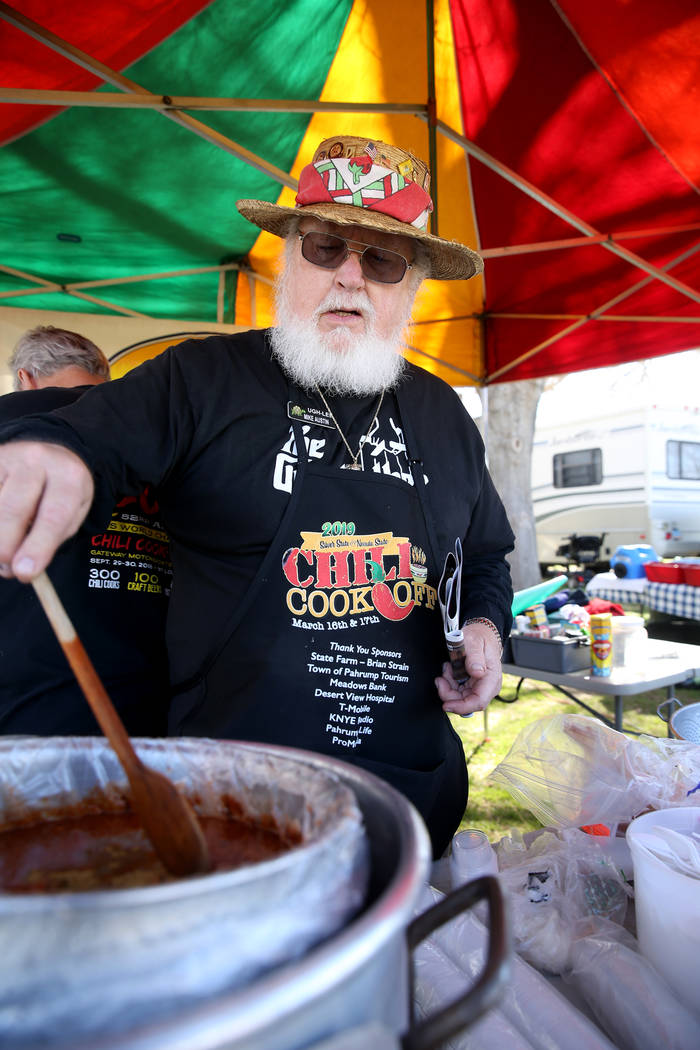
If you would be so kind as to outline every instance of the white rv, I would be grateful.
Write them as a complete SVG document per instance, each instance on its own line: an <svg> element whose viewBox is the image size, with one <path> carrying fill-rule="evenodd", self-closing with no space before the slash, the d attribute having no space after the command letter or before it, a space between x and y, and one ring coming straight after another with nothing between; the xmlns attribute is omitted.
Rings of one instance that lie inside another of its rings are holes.
<svg viewBox="0 0 700 1050"><path fill-rule="evenodd" d="M604 536L599 558L606 562L619 545L650 544L660 557L700 554L700 411L696 408L661 409L655 406L616 411L585 419L536 428L532 455L532 495L540 563L545 566L562 560L556 553L571 535Z"/></svg>

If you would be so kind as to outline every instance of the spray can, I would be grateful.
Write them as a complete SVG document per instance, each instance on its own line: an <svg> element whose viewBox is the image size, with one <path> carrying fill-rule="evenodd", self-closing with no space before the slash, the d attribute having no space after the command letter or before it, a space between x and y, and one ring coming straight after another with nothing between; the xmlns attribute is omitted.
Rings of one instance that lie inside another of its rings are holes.
<svg viewBox="0 0 700 1050"><path fill-rule="evenodd" d="M594 676L610 676L612 669L612 615L608 613L591 614L589 623L591 635L592 672Z"/></svg>

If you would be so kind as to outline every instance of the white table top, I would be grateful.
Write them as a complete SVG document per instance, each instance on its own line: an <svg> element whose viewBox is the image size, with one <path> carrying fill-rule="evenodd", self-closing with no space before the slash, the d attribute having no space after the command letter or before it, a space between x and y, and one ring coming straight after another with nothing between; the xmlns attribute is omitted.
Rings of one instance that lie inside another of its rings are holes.
<svg viewBox="0 0 700 1050"><path fill-rule="evenodd" d="M586 591L591 597L596 596L598 592L612 590L621 595L633 595L641 593L645 590L647 582L646 576L634 578L618 578L612 570L607 572L594 575L586 585Z"/></svg>
<svg viewBox="0 0 700 1050"><path fill-rule="evenodd" d="M644 664L634 668L613 668L610 677L594 676L591 669L562 673L526 667L515 664L503 663L502 668L504 673L565 686L587 692L602 695L633 695L680 682L692 676L700 674L700 646L654 639L647 639L647 658Z"/></svg>

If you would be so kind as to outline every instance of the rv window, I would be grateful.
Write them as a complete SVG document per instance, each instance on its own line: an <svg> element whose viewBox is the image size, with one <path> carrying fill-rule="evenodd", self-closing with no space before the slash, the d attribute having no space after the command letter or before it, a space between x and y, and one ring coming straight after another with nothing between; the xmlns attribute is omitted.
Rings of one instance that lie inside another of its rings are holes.
<svg viewBox="0 0 700 1050"><path fill-rule="evenodd" d="M602 483L602 454L600 448L579 450L553 455L553 484L556 488L597 485Z"/></svg>
<svg viewBox="0 0 700 1050"><path fill-rule="evenodd" d="M676 479L700 480L700 442L694 442L669 440L666 445L667 453L667 477Z"/></svg>

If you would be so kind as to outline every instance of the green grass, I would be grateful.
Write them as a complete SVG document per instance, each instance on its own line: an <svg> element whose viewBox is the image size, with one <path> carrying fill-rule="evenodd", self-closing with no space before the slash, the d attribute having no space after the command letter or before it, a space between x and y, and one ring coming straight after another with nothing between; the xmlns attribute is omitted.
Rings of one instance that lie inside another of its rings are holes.
<svg viewBox="0 0 700 1050"><path fill-rule="evenodd" d="M491 842L496 842L513 830L524 832L542 827L539 820L503 789L487 780L488 775L506 755L521 730L538 719L562 713L587 714L584 710L561 694L552 686L525 679L516 703L492 702L488 710L488 732L484 737L484 719L479 713L468 719L453 717L452 722L463 743L469 768L470 784L468 808L461 826L484 830ZM666 697L666 689L624 698L623 723L625 727L653 736L666 737L666 724L657 716L656 708ZM593 696L577 692L584 702L610 719L614 717L614 701L612 697ZM674 693L683 704L700 701L700 693L697 688L683 688L678 686ZM501 695L510 699L514 694L519 679L505 675Z"/></svg>

